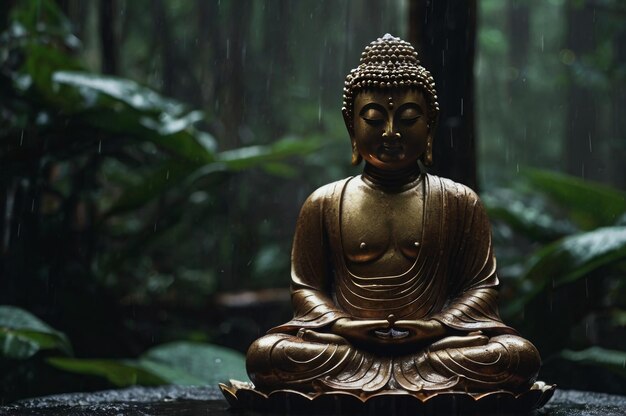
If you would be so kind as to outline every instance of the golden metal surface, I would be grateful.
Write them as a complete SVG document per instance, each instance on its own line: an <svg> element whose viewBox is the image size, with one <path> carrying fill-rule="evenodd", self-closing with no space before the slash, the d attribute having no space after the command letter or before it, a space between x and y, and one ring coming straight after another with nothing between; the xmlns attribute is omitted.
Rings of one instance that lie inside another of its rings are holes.
<svg viewBox="0 0 626 416"><path fill-rule="evenodd" d="M353 146L353 163L366 162L362 175L328 184L315 191L304 203L297 224L293 247L291 282L294 318L254 342L247 353L247 371L257 390L266 394L288 390L310 394L341 392L362 398L388 394L405 394L423 398L444 392L482 393L507 390L514 398L532 389L541 363L536 348L500 319L497 306L497 279L489 222L478 196L469 187L421 172L418 161L430 164L433 134L439 110L432 76L421 66L411 45L387 34L365 48L360 64L346 79L343 114Z"/></svg>
<svg viewBox="0 0 626 416"><path fill-rule="evenodd" d="M233 380L228 384L220 383L219 387L232 408L238 410L253 409L274 414L313 414L320 415L343 414L349 415L366 414L419 415L427 416L445 415L449 416L458 415L471 416L526 414L545 405L554 394L555 386L539 382L535 383L530 389L518 394L502 390L479 393L459 392L445 392L430 394L412 394L396 390L384 391L368 396L360 396L349 392L337 391L306 393L293 390L276 390L269 393L264 393L254 389L253 384Z"/></svg>

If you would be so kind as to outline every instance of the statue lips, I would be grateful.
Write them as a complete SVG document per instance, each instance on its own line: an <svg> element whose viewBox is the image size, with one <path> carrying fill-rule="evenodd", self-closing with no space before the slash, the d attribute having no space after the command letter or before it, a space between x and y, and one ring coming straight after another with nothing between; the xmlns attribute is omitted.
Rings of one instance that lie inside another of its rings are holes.
<svg viewBox="0 0 626 416"><path fill-rule="evenodd" d="M403 149L403 146L401 144L397 143L391 143L383 142L383 146L382 144L383 149L392 151L399 150Z"/></svg>
<svg viewBox="0 0 626 416"><path fill-rule="evenodd" d="M391 143L383 142L379 149L379 153L381 156L385 156L393 158L403 158L404 154L404 146L398 143Z"/></svg>

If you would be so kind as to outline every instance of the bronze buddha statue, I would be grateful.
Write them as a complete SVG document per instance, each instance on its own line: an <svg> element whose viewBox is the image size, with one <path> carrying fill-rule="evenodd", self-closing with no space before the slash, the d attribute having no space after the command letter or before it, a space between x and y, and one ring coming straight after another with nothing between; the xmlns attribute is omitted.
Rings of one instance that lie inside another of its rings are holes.
<svg viewBox="0 0 626 416"><path fill-rule="evenodd" d="M528 390L537 377L541 359L535 347L500 319L497 307L497 277L488 218L478 196L466 186L422 172L419 162L428 166L432 160L432 141L439 110L433 77L420 64L412 45L388 34L366 46L358 68L352 70L345 81L343 115L353 145L352 164L366 163L362 174L320 187L305 201L298 219L292 254L292 280L293 320L274 328L252 344L247 354L247 369L255 388L265 393L284 388L303 392L344 391L365 395L386 391L425 393L448 391L476 392L502 390L517 392Z"/></svg>

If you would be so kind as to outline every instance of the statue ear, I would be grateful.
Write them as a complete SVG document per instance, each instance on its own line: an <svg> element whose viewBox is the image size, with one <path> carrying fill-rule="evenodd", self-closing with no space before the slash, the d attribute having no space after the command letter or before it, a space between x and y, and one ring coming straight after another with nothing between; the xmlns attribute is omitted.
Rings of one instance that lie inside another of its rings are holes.
<svg viewBox="0 0 626 416"><path fill-rule="evenodd" d="M362 160L362 157L358 151L355 140L351 136L352 154L351 163L354 167L360 164Z"/></svg>
<svg viewBox="0 0 626 416"><path fill-rule="evenodd" d="M343 107L342 112L344 122L349 134L351 142L352 152L351 165L356 166L360 164L362 160L362 156L359 154L354 137L354 130L352 122L348 114L348 111Z"/></svg>
<svg viewBox="0 0 626 416"><path fill-rule="evenodd" d="M429 133L428 137L427 138L427 148L422 157L422 160L425 166L431 166L433 163L433 153L432 146L433 142L432 133Z"/></svg>
<svg viewBox="0 0 626 416"><path fill-rule="evenodd" d="M345 125L351 139L353 139L354 135L354 131L352 121L348 115L348 111L344 108L342 108L342 114Z"/></svg>

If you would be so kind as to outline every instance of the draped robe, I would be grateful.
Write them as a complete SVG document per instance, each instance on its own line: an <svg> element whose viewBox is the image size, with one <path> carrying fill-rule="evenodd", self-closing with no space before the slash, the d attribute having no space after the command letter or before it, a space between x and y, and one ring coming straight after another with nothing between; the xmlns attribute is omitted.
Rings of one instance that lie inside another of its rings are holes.
<svg viewBox="0 0 626 416"><path fill-rule="evenodd" d="M360 391L367 394L382 390L435 391L460 389L477 391L499 389L520 390L528 387L536 378L541 361L534 346L501 321L497 307L497 279L488 218L476 194L464 185L431 175L425 175L412 191L423 193L422 239L414 264L405 272L396 276L364 277L355 275L348 269L341 239L341 214L343 193L349 178L323 186L313 193L304 204L298 220L292 253L292 298L295 314L291 321L273 328L249 348L246 367L252 380L260 390L287 388L305 391L326 390ZM355 345L334 334L325 341L304 339L305 330L328 333L331 325L340 318L363 319L386 319L390 313L403 320L433 319L444 325L451 334L463 335L478 331L490 338L487 345L437 349L437 343L395 353L393 349L372 351Z"/></svg>

